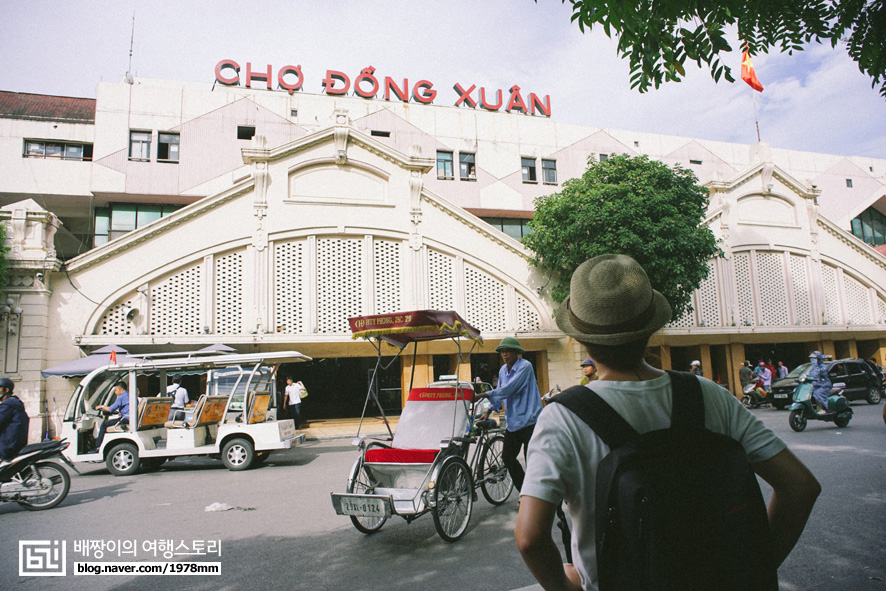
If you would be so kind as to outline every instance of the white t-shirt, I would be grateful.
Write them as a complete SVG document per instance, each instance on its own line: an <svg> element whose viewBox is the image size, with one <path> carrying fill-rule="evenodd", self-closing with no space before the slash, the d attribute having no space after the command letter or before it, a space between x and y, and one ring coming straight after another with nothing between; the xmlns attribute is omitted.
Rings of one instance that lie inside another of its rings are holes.
<svg viewBox="0 0 886 591"><path fill-rule="evenodd" d="M184 409L189 400L188 393L186 389L178 384L172 384L167 387L167 395L173 395L174 399L171 408Z"/></svg>
<svg viewBox="0 0 886 591"><path fill-rule="evenodd" d="M583 589L597 591L597 577L595 541L595 468L609 450L584 421L561 405L554 403L546 406L538 420L528 449L526 474L521 494L538 498L554 504L566 501L572 529L572 553L574 564L580 575ZM785 449L786 445L732 395L709 380L700 378L705 408L705 426L712 431L727 434L742 444L751 463L765 461ZM631 382L595 381L588 385L639 433L666 428L670 425L672 399L670 377L666 375L649 381Z"/></svg>
<svg viewBox="0 0 886 591"><path fill-rule="evenodd" d="M306 389L301 382L297 382L286 386L285 390L285 394L288 398L289 404L300 404L301 400L301 392Z"/></svg>

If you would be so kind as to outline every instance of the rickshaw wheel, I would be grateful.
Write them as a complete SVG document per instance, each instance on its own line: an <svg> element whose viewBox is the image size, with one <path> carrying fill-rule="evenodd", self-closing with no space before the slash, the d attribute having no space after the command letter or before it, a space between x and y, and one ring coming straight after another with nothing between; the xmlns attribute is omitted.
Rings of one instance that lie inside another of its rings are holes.
<svg viewBox="0 0 886 591"><path fill-rule="evenodd" d="M479 474L481 479L486 479L481 482L481 489L488 502L494 505L503 504L509 497L514 487L512 479L504 464L502 457L504 442L504 436L498 435L489 439L484 446L479 465Z"/></svg>
<svg viewBox="0 0 886 591"><path fill-rule="evenodd" d="M439 470L433 494L433 516L436 530L444 541L453 542L457 540L465 533L470 519L474 494L473 483L469 467L461 458L455 456L445 459Z"/></svg>
<svg viewBox="0 0 886 591"><path fill-rule="evenodd" d="M374 494L374 488L368 474L365 469L361 458L356 461L346 492L353 494ZM379 531L388 518L386 517L356 516L351 515L350 518L355 528L360 532L368 535Z"/></svg>

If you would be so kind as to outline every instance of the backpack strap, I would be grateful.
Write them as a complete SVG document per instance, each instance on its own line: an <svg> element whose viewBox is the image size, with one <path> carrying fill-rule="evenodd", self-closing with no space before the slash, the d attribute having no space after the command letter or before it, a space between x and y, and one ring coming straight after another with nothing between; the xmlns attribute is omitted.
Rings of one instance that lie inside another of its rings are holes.
<svg viewBox="0 0 886 591"><path fill-rule="evenodd" d="M671 428L678 429L699 429L704 428L704 404L699 379L691 373L666 370L671 379L672 391L672 401Z"/></svg>
<svg viewBox="0 0 886 591"><path fill-rule="evenodd" d="M639 435L636 430L624 419L594 391L584 386L573 386L553 397L550 401L562 404L585 422L610 449L615 449L622 446Z"/></svg>

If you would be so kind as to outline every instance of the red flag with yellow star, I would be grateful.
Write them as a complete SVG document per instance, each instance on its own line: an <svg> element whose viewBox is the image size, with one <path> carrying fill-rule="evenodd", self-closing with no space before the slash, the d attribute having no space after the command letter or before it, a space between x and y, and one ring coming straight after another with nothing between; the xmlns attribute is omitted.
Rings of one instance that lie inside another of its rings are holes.
<svg viewBox="0 0 886 591"><path fill-rule="evenodd" d="M744 49L741 67L741 78L750 86L761 93L763 91L763 87L756 75L748 50Z"/></svg>

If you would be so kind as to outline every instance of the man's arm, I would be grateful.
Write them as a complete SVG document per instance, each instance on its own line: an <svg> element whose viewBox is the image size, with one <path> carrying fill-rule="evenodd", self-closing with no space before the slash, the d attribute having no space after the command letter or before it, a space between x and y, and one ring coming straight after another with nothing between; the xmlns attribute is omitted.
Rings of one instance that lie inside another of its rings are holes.
<svg viewBox="0 0 886 591"><path fill-rule="evenodd" d="M514 371L508 383L493 390L488 392L490 401L495 403L499 408L502 401L512 396L523 392L529 381L533 379L533 371L530 362L520 364Z"/></svg>
<svg viewBox="0 0 886 591"><path fill-rule="evenodd" d="M768 508L769 521L775 544L774 555L777 565L781 565L795 545L804 529L815 502L821 491L821 486L814 476L798 458L788 449L784 449L770 459L753 465L755 472L774 488Z"/></svg>
<svg viewBox="0 0 886 591"><path fill-rule="evenodd" d="M578 573L571 565L564 565L559 550L551 534L557 506L549 502L532 496L521 496L520 505L515 532L515 539L522 558L533 575L546 591L581 591Z"/></svg>

